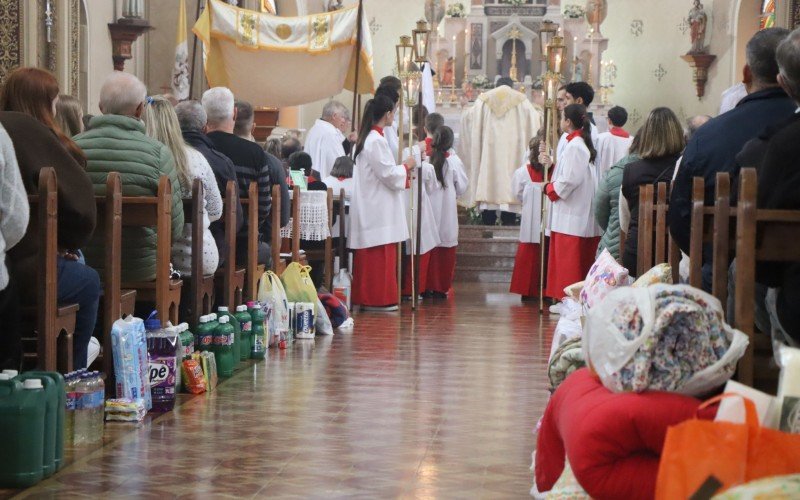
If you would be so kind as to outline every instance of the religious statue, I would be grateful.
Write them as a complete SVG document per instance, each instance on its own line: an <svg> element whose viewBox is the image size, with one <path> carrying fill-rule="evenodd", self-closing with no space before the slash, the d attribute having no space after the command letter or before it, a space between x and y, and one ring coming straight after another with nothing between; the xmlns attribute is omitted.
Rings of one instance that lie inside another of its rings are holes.
<svg viewBox="0 0 800 500"><path fill-rule="evenodd" d="M573 82L584 82L584 65L581 60L576 58L576 61L574 65L574 73L572 78Z"/></svg>
<svg viewBox="0 0 800 500"><path fill-rule="evenodd" d="M445 16L446 10L445 0L426 0L425 5L425 17L432 26L437 26Z"/></svg>
<svg viewBox="0 0 800 500"><path fill-rule="evenodd" d="M328 4L327 12L331 12L342 9L344 7L342 1L343 0L330 0Z"/></svg>
<svg viewBox="0 0 800 500"><path fill-rule="evenodd" d="M600 30L600 26L606 18L608 6L607 5L607 0L587 0L585 8L585 16L589 25L594 28L594 30L599 36Z"/></svg>
<svg viewBox="0 0 800 500"><path fill-rule="evenodd" d="M453 57L449 57L444 63L441 77L440 82L442 86L451 86L454 84L454 80L455 62Z"/></svg>
<svg viewBox="0 0 800 500"><path fill-rule="evenodd" d="M694 6L690 11L688 17L688 21L690 25L690 34L692 46L689 54L701 54L706 52L705 45L705 41L707 22L707 15L700 0L694 0Z"/></svg>

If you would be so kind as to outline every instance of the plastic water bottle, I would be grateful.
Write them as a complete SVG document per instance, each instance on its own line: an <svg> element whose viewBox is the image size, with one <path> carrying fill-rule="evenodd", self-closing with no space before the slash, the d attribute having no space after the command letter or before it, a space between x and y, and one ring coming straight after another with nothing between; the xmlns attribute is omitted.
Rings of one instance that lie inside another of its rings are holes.
<svg viewBox="0 0 800 500"><path fill-rule="evenodd" d="M78 374L75 384L75 393L76 401L74 413L73 445L78 446L86 444L88 440L89 429L91 425L91 417L92 409L91 398L93 390L91 382L91 375L87 373Z"/></svg>
<svg viewBox="0 0 800 500"><path fill-rule="evenodd" d="M347 269L341 268L337 274L333 279L332 286L333 284L333 295L343 302L350 311L351 307L351 299L352 277Z"/></svg>
<svg viewBox="0 0 800 500"><path fill-rule="evenodd" d="M87 443L95 443L101 441L103 437L104 425L104 399L105 389L104 382L99 372L95 371L90 373L91 386L93 390L91 403L92 409L89 432L87 439Z"/></svg>

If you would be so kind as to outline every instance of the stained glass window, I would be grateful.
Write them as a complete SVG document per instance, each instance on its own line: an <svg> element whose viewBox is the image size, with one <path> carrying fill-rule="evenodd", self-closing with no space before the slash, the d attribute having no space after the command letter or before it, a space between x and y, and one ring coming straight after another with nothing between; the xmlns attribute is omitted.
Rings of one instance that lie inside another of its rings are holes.
<svg viewBox="0 0 800 500"><path fill-rule="evenodd" d="M761 16L760 27L762 29L766 28L773 27L775 23L775 0L762 0Z"/></svg>

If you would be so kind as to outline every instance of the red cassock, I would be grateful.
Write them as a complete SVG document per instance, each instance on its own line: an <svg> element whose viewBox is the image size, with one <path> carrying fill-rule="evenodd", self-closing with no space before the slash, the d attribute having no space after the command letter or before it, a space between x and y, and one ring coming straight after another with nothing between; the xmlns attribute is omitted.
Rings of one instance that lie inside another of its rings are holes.
<svg viewBox="0 0 800 500"><path fill-rule="evenodd" d="M427 290L443 293L448 293L452 286L455 273L457 247L437 247L430 252L430 261L427 280Z"/></svg>
<svg viewBox="0 0 800 500"><path fill-rule="evenodd" d="M418 294L428 290L428 285L429 269L432 251L422 254L415 261L415 274L418 266L418 281L414 284ZM407 296L411 296L412 292L411 281L411 273L410 256L407 255L403 257L402 284L402 295Z"/></svg>
<svg viewBox="0 0 800 500"><path fill-rule="evenodd" d="M547 281L545 296L560 299L565 297L564 288L573 284L584 280L595 259L600 237L581 237L552 232L550 240Z"/></svg>
<svg viewBox="0 0 800 500"><path fill-rule="evenodd" d="M524 296L539 296L540 274L540 243L519 241L510 288L510 292ZM530 164L519 169L515 174L515 186L519 197L524 192L527 179L534 183L541 183L545 179L543 170L536 171ZM526 220L521 224L529 224Z"/></svg>
<svg viewBox="0 0 800 500"><path fill-rule="evenodd" d="M398 300L397 292L398 288L397 279L397 244L393 243L362 249L356 249L354 253L354 261L352 299L353 304L377 307L397 304Z"/></svg>

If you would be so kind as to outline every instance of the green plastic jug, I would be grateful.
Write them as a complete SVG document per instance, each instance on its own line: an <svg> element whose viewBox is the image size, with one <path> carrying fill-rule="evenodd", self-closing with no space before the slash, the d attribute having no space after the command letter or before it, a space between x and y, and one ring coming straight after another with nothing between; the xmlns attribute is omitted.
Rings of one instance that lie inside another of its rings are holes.
<svg viewBox="0 0 800 500"><path fill-rule="evenodd" d="M177 326L179 334L183 351L180 353L180 360L189 358L194 351L195 350L194 337L193 333L189 329L189 325L186 323L182 323Z"/></svg>
<svg viewBox="0 0 800 500"><path fill-rule="evenodd" d="M232 339L234 332L233 326L230 322L230 318L226 316L219 317L219 324L214 334L214 342L213 351L215 355L218 375L221 377L228 377L232 376L235 363L233 354Z"/></svg>
<svg viewBox="0 0 800 500"><path fill-rule="evenodd" d="M0 454L0 488L23 488L33 486L43 478L45 416L47 404L45 390L40 379L12 380L3 375L0 379L0 440L3 450Z"/></svg>
<svg viewBox="0 0 800 500"><path fill-rule="evenodd" d="M241 336L241 331L239 323L236 317L230 313L228 307L224 306L220 306L218 309L218 316L221 318L226 315L229 319L229 324L232 326L234 331L233 335L232 352L233 353L234 369L241 362L241 349L242 345Z"/></svg>
<svg viewBox="0 0 800 500"><path fill-rule="evenodd" d="M260 304L256 302L249 302L248 305L252 320L252 332L251 359L264 359L266 354L267 344L266 333L265 316Z"/></svg>
<svg viewBox="0 0 800 500"><path fill-rule="evenodd" d="M41 372L25 372L16 378L22 382L29 379L41 379L47 400L45 422L43 465L45 479L51 476L60 466L63 455L64 433L64 417L66 401L66 396L63 377L59 373Z"/></svg>
<svg viewBox="0 0 800 500"><path fill-rule="evenodd" d="M250 354L252 349L252 317L247 311L247 305L241 305L237 307L235 316L240 328L242 342L240 352L240 359L244 361L250 358Z"/></svg>
<svg viewBox="0 0 800 500"><path fill-rule="evenodd" d="M210 351L213 344L214 327L211 323L211 319L209 315L205 315L200 317L198 325L195 332L196 337L195 342L195 349L199 351Z"/></svg>

